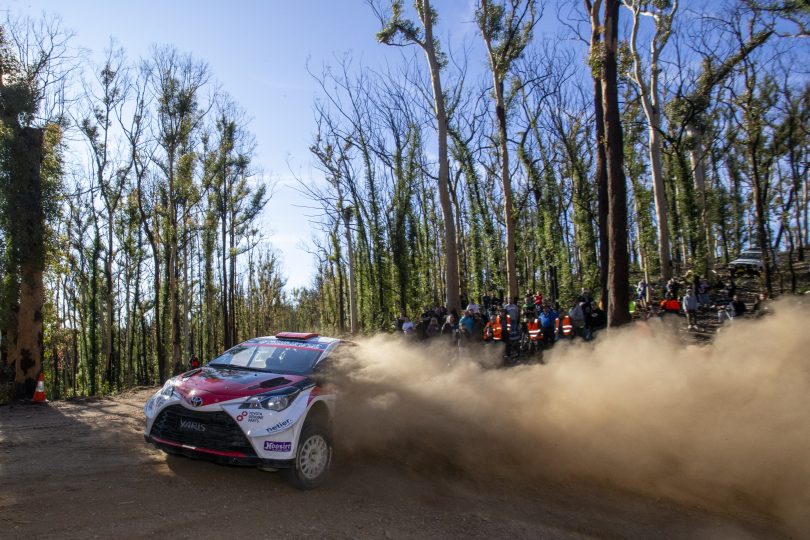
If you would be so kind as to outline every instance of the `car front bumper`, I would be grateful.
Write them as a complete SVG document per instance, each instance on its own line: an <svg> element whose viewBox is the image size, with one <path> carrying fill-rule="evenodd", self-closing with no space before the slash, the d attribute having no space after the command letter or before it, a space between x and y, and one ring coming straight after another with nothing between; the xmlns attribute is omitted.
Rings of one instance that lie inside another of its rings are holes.
<svg viewBox="0 0 810 540"><path fill-rule="evenodd" d="M262 458L255 455L249 455L241 452L210 449L176 442L156 436L144 435L145 441L170 454L179 455L191 458L204 460L226 465L245 466L265 468L289 468L294 466L294 459L285 459L279 460Z"/></svg>

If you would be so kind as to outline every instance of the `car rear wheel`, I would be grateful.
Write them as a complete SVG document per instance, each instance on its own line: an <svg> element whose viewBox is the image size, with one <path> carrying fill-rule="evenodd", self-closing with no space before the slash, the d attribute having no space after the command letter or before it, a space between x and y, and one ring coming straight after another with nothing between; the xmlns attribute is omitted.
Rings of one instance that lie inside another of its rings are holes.
<svg viewBox="0 0 810 540"><path fill-rule="evenodd" d="M312 489L321 485L328 475L331 467L332 457L332 447L331 438L327 429L316 423L306 423L303 428L301 433L293 467L286 470L288 480L296 487L300 489Z"/></svg>

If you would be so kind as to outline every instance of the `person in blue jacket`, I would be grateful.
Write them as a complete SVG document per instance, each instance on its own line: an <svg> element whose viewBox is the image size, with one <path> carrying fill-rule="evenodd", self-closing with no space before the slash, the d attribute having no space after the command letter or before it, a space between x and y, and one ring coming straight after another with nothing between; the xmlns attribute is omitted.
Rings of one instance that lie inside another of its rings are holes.
<svg viewBox="0 0 810 540"><path fill-rule="evenodd" d="M548 304L544 305L539 317L541 327L543 336L543 344L544 348L550 347L554 343L556 326L557 324L558 315Z"/></svg>

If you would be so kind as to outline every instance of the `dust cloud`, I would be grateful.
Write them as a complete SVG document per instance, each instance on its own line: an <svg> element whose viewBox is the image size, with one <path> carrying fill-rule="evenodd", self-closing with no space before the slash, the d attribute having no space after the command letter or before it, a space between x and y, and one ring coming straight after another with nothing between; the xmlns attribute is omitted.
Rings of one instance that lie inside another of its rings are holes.
<svg viewBox="0 0 810 540"><path fill-rule="evenodd" d="M617 331L603 332L592 342L559 343L545 355L546 365L534 364L494 370L500 350L487 346L457 351L437 338L430 346L408 344L389 335L362 339L351 358L339 360L338 445L345 460L370 456L430 474L485 475L517 481L544 479L566 482L591 482L731 513L757 512L777 517L792 532L810 533L810 302L792 299L773 304L773 315L726 325L709 346L688 346L679 341L671 327L659 321L634 324Z"/></svg>

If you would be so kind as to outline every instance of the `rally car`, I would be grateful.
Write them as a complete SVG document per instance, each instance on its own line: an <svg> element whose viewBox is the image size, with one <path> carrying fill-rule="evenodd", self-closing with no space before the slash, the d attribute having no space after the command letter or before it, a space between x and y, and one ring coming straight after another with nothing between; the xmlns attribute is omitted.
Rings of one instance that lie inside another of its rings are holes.
<svg viewBox="0 0 810 540"><path fill-rule="evenodd" d="M312 334L284 332L274 336L251 339L234 347L202 367L189 371L171 379L146 402L144 409L146 418L145 439L166 452L228 464L284 470L292 484L302 489L314 488L321 484L328 474L332 460L331 428L336 396L323 379L327 360L345 341Z"/></svg>

